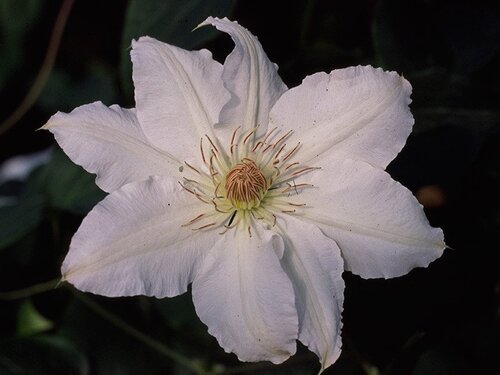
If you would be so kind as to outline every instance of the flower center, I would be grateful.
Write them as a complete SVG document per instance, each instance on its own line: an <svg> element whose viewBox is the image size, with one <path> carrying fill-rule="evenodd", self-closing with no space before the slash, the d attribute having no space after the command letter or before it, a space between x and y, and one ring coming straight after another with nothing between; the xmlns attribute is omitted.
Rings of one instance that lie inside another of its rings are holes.
<svg viewBox="0 0 500 375"><path fill-rule="evenodd" d="M251 209L259 206L268 189L268 183L263 173L253 160L246 158L244 158L241 163L235 165L229 172L226 177L225 185L226 195L236 209Z"/></svg>
<svg viewBox="0 0 500 375"><path fill-rule="evenodd" d="M312 184L296 181L307 173L321 168L304 165L293 159L303 145L299 141L294 147L287 147L286 142L292 134L291 130L284 134L280 133L276 127L269 130L262 136L256 136L257 127L239 134L239 126L233 132L228 150L224 149L217 138L213 140L207 134L208 145L200 139L200 155L206 169L199 169L184 161L191 177L183 177L183 181L179 182L183 189L205 204L205 210L181 226L185 227L193 225L193 231L221 228L221 235L233 228L244 228L252 236L252 227L257 220L271 228L277 224L277 215L294 213L306 204L295 199L305 189L313 188Z"/></svg>

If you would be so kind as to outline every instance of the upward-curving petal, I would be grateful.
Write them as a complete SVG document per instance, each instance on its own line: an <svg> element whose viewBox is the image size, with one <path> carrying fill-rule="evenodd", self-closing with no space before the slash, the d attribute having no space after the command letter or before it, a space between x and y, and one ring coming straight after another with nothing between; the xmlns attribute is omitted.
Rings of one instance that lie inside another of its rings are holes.
<svg viewBox="0 0 500 375"><path fill-rule="evenodd" d="M264 230L255 225L251 238L249 233L235 229L228 231L215 245L205 260L203 268L194 280L192 290L194 303L198 316L208 327L210 333L217 338L220 345L228 352L234 352L242 361L257 361L266 360L279 364L295 352L298 327L292 284L280 265L280 259L283 255L283 241L278 235L268 230Z"/></svg>
<svg viewBox="0 0 500 375"><path fill-rule="evenodd" d="M310 175L315 188L303 191L300 198L307 204L304 218L316 223L328 237L334 239L341 249L346 269L365 278L389 278L403 275L416 267L425 267L431 262L441 256L446 247L441 229L430 226L421 206L409 190L391 178L386 172L360 161L346 160L324 164L321 169Z"/></svg>
<svg viewBox="0 0 500 375"><path fill-rule="evenodd" d="M370 66L357 66L333 71L329 74L317 73L305 78L301 85L290 90L282 96L271 110L270 119L271 124L282 128L287 131L292 129L305 147L301 154L302 161L316 163L325 157L339 159L348 158L365 161L370 164L384 169L395 157L403 147L410 132L414 121L409 109L411 89L409 82L394 72L384 72L381 68L376 69Z"/></svg>
<svg viewBox="0 0 500 375"><path fill-rule="evenodd" d="M108 296L120 296L145 295L159 297L171 297L185 292L194 275L201 265L205 255L219 237L216 230L208 231L199 230L195 231L182 225L203 212L205 205L185 192L175 180L157 177L153 177L145 181L131 183L111 193L87 215L72 240L68 254L62 266L63 278L81 290Z"/></svg>
<svg viewBox="0 0 500 375"><path fill-rule="evenodd" d="M223 107L219 120L219 125L240 126L244 132L251 129L260 124L259 133L263 134L268 125L269 111L278 99L287 89L277 72L277 66L270 61L256 37L236 22L232 22L225 18L221 19L209 17L199 26L211 24L219 30L228 33L235 43L235 47L225 60L222 77L225 87L231 92L231 100Z"/></svg>
<svg viewBox="0 0 500 375"><path fill-rule="evenodd" d="M224 104L229 100L229 94L223 86L222 77L222 65L214 60L209 50L188 51L159 41L149 37L142 37L137 41L133 41L131 56L133 64L133 75L137 115L147 137L160 148L169 152L182 161L198 159L198 146L201 138L207 134L212 136L213 126L218 120L219 113Z"/></svg>
<svg viewBox="0 0 500 375"><path fill-rule="evenodd" d="M335 242L323 234L317 226L300 220L290 215L279 217L277 227L285 241L285 252L282 262L284 268L294 286L297 310L299 319L299 340L320 357L321 372L335 362L341 353L341 337L344 282L342 276L344 268L340 250Z"/></svg>
<svg viewBox="0 0 500 375"><path fill-rule="evenodd" d="M109 108L100 102L80 106L69 113L58 112L41 128L51 131L54 135L58 143L69 157L88 171L97 174L96 183L100 188L107 192L111 192L130 182L144 180L153 175L175 175L182 164L171 155L154 147L145 137L137 120L135 109L124 109L114 105Z"/></svg>

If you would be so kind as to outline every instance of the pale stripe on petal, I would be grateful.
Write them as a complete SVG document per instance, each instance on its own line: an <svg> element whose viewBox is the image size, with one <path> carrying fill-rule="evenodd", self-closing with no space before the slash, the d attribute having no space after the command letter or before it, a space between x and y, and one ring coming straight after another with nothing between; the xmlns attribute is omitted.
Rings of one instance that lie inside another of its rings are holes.
<svg viewBox="0 0 500 375"><path fill-rule="evenodd" d="M160 297L174 296L184 292L202 263L205 256L216 241L220 239L217 228L205 231L201 230L195 231L190 227L182 226L193 218L211 208L197 200L181 188L176 181L168 178L153 177L145 181L131 183L111 193L88 214L72 240L68 254L62 266L63 278L81 290L108 296L117 296L146 295Z"/></svg>
<svg viewBox="0 0 500 375"><path fill-rule="evenodd" d="M310 181L316 188L301 193L301 199L308 205L303 214L303 218L317 224L325 234L336 241L341 250L347 269L365 278L373 278L382 277L387 278L400 276L405 274L415 267L425 267L431 262L440 257L446 247L441 229L431 227L419 203L409 190L391 178L389 174L363 162L346 159L342 161L333 161L310 174Z"/></svg>
<svg viewBox="0 0 500 375"><path fill-rule="evenodd" d="M117 106L107 107L99 101L76 108L68 114L60 112L51 117L42 128L51 131L54 135L58 143L69 157L88 171L97 174L96 182L99 187L107 192L113 191L130 182L143 180L152 175L176 175L182 163L169 154L154 147L145 137L137 120L135 109L124 109Z"/></svg>
<svg viewBox="0 0 500 375"><path fill-rule="evenodd" d="M259 134L263 134L267 128L270 109L287 88L277 73L277 66L270 61L256 37L236 22L231 22L226 18L222 19L210 17L199 26L211 24L219 30L230 34L236 46L225 60L222 78L226 87L231 93L231 99L223 108L219 119L220 125L241 126L243 131L252 129L260 124Z"/></svg>

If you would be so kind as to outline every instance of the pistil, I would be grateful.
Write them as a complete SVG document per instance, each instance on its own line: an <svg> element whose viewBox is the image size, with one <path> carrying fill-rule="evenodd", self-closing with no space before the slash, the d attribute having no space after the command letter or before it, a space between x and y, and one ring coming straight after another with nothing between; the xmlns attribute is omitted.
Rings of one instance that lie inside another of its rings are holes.
<svg viewBox="0 0 500 375"><path fill-rule="evenodd" d="M227 196L235 208L242 209L251 209L258 206L268 189L268 182L260 169L253 160L246 158L242 160L242 162L233 167L226 177L225 188Z"/></svg>

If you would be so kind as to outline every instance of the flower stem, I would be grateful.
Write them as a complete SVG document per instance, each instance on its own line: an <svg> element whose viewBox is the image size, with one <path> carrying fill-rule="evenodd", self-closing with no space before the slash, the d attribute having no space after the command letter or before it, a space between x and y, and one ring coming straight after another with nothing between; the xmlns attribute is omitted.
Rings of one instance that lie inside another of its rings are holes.
<svg viewBox="0 0 500 375"><path fill-rule="evenodd" d="M202 368L200 364L167 347L161 343L148 336L131 326L120 318L100 305L84 294L72 289L71 290L75 297L81 301L85 305L94 312L124 332L138 340L152 349L192 371L194 373L200 375L212 375L213 373Z"/></svg>
<svg viewBox="0 0 500 375"><path fill-rule="evenodd" d="M13 291L4 292L0 292L0 300L14 300L32 296L41 293L56 289L60 281L60 278L55 279L33 285L26 288L21 289Z"/></svg>

